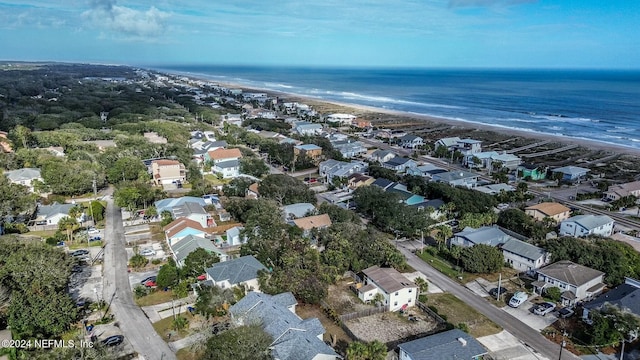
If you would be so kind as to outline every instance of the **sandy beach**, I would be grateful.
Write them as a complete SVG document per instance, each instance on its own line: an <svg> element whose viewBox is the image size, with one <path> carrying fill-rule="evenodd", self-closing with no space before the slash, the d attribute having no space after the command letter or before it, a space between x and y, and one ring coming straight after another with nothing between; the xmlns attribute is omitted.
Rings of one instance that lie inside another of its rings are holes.
<svg viewBox="0 0 640 360"><path fill-rule="evenodd" d="M640 149L586 139L575 138L531 131L519 130L511 128L444 118L367 106L356 104L331 101L278 91L249 87L241 84L224 82L215 82L220 85L229 88L238 88L248 92L262 92L289 102L298 102L310 105L321 114L336 113L346 113L355 115L362 119L371 121L374 126L402 129L404 124L412 128L422 125L429 128L449 127L457 133L467 133L469 137L473 137L473 132L482 131L486 133L493 133L498 140L507 137L517 137L541 141L547 140L557 144L568 145L576 145L587 151L597 151L614 154L627 155L640 160ZM205 81L211 80L191 75L189 77ZM441 134L447 134L446 130L437 132Z"/></svg>

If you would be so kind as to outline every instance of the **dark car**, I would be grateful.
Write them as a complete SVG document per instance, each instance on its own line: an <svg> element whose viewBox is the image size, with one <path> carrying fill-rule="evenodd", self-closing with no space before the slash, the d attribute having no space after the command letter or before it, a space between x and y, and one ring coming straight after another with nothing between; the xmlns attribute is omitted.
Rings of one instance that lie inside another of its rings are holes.
<svg viewBox="0 0 640 360"><path fill-rule="evenodd" d="M83 267L80 265L73 265L72 269L72 273L79 273L83 271Z"/></svg>
<svg viewBox="0 0 640 360"><path fill-rule="evenodd" d="M565 308L567 307L560 309L558 312L559 317L562 318L567 318L571 317L574 313L574 310L570 308Z"/></svg>
<svg viewBox="0 0 640 360"><path fill-rule="evenodd" d="M496 297L498 294L501 295L505 294L507 291L507 289L503 287L497 288L497 287L490 290L489 293L492 297Z"/></svg>
<svg viewBox="0 0 640 360"><path fill-rule="evenodd" d="M90 241L100 241L101 239L101 237L99 236L92 236L94 237L90 237L89 240Z"/></svg>
<svg viewBox="0 0 640 360"><path fill-rule="evenodd" d="M89 251L85 249L78 249L80 250L76 250L71 253L71 256L78 257L80 257L89 254Z"/></svg>
<svg viewBox="0 0 640 360"><path fill-rule="evenodd" d="M148 277L144 279L140 282L141 285L145 285L147 282L151 281L155 282L157 278L156 276L151 276L149 277Z"/></svg>
<svg viewBox="0 0 640 360"><path fill-rule="evenodd" d="M102 343L106 346L116 346L121 344L124 340L124 336L122 335L112 335L114 336L110 336L103 340L102 339Z"/></svg>

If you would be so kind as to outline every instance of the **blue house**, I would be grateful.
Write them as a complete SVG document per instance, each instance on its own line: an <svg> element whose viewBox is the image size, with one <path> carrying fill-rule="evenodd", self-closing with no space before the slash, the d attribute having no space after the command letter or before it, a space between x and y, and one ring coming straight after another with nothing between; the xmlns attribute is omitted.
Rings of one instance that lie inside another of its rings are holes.
<svg viewBox="0 0 640 360"><path fill-rule="evenodd" d="M574 166L566 166L551 170L551 172L555 174L560 172L562 175L561 181L569 182L573 182L578 181L585 178L590 169Z"/></svg>

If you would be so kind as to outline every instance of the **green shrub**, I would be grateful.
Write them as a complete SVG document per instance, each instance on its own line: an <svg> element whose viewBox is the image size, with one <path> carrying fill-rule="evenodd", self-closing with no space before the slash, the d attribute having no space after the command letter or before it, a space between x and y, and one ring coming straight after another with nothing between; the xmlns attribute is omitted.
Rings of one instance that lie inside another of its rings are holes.
<svg viewBox="0 0 640 360"><path fill-rule="evenodd" d="M132 268L137 269L141 268L147 265L148 261L148 259L140 254L136 254L130 259L129 264Z"/></svg>
<svg viewBox="0 0 640 360"><path fill-rule="evenodd" d="M163 261L160 259L154 259L150 262L154 265L157 265L161 263Z"/></svg>

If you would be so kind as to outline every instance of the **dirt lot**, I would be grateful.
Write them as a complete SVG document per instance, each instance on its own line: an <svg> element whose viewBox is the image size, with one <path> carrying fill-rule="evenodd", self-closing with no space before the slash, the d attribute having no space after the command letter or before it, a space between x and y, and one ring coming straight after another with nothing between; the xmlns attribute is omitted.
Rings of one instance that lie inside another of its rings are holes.
<svg viewBox="0 0 640 360"><path fill-rule="evenodd" d="M418 309L414 308L408 312L417 317L417 321L409 321L406 314L403 316L398 313L386 312L351 320L345 322L345 324L352 332L356 336L363 341L369 342L374 340L378 340L384 343L405 338L410 336L428 332L435 328L437 324L431 317Z"/></svg>
<svg viewBox="0 0 640 360"><path fill-rule="evenodd" d="M330 285L328 291L327 302L338 314L343 315L348 313L360 311L372 308L372 305L365 304L358 298L354 292L349 289L349 285L354 284L353 280L349 278L340 281L335 285Z"/></svg>
<svg viewBox="0 0 640 360"><path fill-rule="evenodd" d="M312 318L314 317L319 319L325 329L324 340L331 342L335 339L336 343L335 349L344 353L349 343L353 341L344 331L342 328L329 319L319 305L300 304L296 308L297 315L303 319Z"/></svg>
<svg viewBox="0 0 640 360"><path fill-rule="evenodd" d="M502 328L455 297L450 294L442 293L444 294L430 294L427 298L426 305L431 306L435 306L441 316L445 317L447 321L455 326L461 323L466 324L471 335L477 338L484 336L496 334L502 330Z"/></svg>

